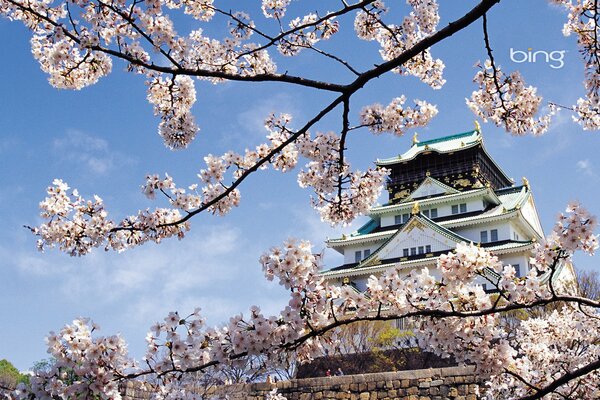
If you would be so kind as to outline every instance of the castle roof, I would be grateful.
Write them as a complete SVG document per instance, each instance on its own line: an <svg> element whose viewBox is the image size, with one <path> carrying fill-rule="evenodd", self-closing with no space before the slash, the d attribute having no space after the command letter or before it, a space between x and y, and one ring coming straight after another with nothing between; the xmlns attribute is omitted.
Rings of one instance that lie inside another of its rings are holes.
<svg viewBox="0 0 600 400"><path fill-rule="evenodd" d="M451 200L461 200L472 197L477 197L495 200L489 208L485 210L434 218L431 221L441 228L445 229L469 225L476 225L480 223L486 223L516 217L521 207L528 201L531 193L526 186L519 186L494 191L489 188L477 189L444 196L420 200L418 202L421 207L426 207L441 203L446 203ZM347 236L327 240L327 244L331 247L338 247L378 241L389 238L404 225L393 225L381 227L377 219L373 218L355 232ZM373 217L388 213L398 214L404 212L408 213L417 201L410 201L403 203L373 207L370 214Z"/></svg>
<svg viewBox="0 0 600 400"><path fill-rule="evenodd" d="M414 143L408 151L396 157L385 159L378 159L375 163L379 166L385 166L411 160L421 153L428 151L434 151L440 153L454 152L460 150L476 146L482 142L482 136L478 130L469 131L461 133L425 141Z"/></svg>

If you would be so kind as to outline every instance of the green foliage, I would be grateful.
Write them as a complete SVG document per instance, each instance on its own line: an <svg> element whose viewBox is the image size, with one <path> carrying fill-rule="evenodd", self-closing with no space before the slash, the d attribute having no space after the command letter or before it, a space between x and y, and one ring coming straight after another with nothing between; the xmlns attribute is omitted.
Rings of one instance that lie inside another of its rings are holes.
<svg viewBox="0 0 600 400"><path fill-rule="evenodd" d="M21 374L17 368L5 358L0 361L0 385L12 388L21 383L29 384L29 375Z"/></svg>

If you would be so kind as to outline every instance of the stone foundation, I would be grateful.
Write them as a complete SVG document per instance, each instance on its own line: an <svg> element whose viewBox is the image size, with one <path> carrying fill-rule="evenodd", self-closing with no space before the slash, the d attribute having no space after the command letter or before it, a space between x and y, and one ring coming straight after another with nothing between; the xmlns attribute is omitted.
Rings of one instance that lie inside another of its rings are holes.
<svg viewBox="0 0 600 400"><path fill-rule="evenodd" d="M221 398L232 400L263 400L268 393L275 388L289 400L338 399L361 400L390 400L395 399L418 400L440 400L445 399L468 400L474 400L479 398L481 379L475 375L473 367L452 367L369 374L312 378L284 381L270 384L266 383L240 384L221 387L208 391L207 399ZM125 399L130 400L147 399L150 395L137 389L134 382L129 382L124 389Z"/></svg>

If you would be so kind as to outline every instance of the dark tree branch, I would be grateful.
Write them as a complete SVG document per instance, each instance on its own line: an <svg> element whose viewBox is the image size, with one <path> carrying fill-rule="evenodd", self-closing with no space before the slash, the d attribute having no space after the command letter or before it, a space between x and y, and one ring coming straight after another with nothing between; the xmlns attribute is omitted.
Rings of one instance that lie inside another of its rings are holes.
<svg viewBox="0 0 600 400"><path fill-rule="evenodd" d="M584 376L599 369L600 369L600 359L587 364L582 367L564 374L559 378L555 379L552 383L544 387L537 390L537 392L531 395L519 398L521 400L533 400L540 399L546 395L553 392L563 385L567 384L573 380Z"/></svg>

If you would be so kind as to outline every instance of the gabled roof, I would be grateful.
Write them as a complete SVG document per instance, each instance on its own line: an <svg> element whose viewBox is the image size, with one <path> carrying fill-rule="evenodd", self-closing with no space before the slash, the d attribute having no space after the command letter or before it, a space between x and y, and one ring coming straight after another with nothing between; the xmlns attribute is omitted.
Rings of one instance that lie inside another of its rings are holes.
<svg viewBox="0 0 600 400"><path fill-rule="evenodd" d="M483 194L487 198L494 201L495 206L479 212L451 215L438 218L431 222L443 229L452 229L463 226L487 223L504 220L508 218L519 218L519 211L524 211L525 206L531 198L531 193L526 186L518 186L498 190L494 193L490 188L477 189L444 196L420 200L419 204L424 207L451 199L455 199ZM328 239L326 243L333 247L340 247L362 243L374 242L388 239L404 226L394 225L379 228L377 219L371 219L357 231L341 238ZM371 215L379 215L388 213L409 212L414 202L408 202L376 207L371 210ZM532 221L524 217L523 221L530 225ZM538 231L537 235L541 238L542 234ZM536 231L535 226L531 226L532 230Z"/></svg>
<svg viewBox="0 0 600 400"><path fill-rule="evenodd" d="M429 176L406 198L400 202L404 203L423 198L439 195L445 195L459 193L457 189L451 187Z"/></svg>
<svg viewBox="0 0 600 400"><path fill-rule="evenodd" d="M449 239L457 244L463 242L469 242L470 240L463 237L436 223L430 219L419 213L420 214L413 215L406 223L391 236L381 244L379 248L368 257L363 260L354 267L355 269L370 265L377 261L381 252L396 238L401 234L410 232L414 228L418 226L424 227Z"/></svg>

